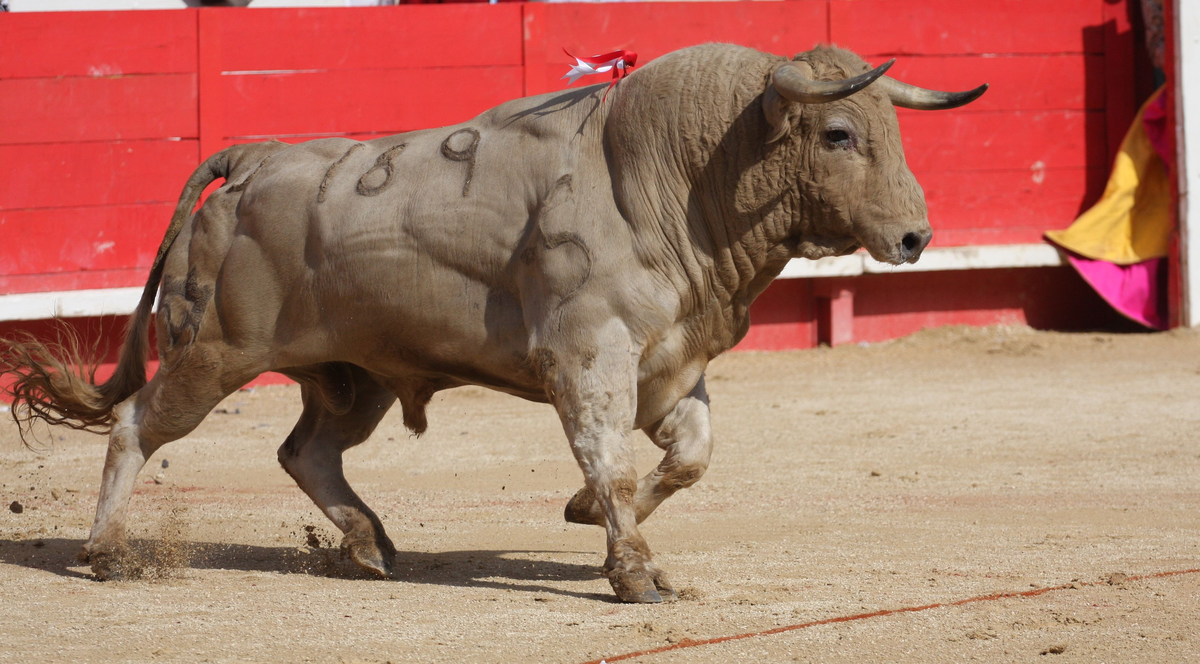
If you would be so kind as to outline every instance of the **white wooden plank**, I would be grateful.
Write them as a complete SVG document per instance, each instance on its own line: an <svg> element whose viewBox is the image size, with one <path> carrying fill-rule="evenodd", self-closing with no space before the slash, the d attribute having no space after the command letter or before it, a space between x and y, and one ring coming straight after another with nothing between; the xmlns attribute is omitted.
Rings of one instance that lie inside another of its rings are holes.
<svg viewBox="0 0 1200 664"><path fill-rule="evenodd" d="M828 257L816 260L800 259L793 259L786 265L778 279L856 276L863 274L863 262L861 254L852 254L847 256Z"/></svg>
<svg viewBox="0 0 1200 664"><path fill-rule="evenodd" d="M868 257L864 258L864 273L919 272L982 269L1018 268L1057 266L1062 264L1061 255L1055 247L1047 244L1028 244L1024 245L988 245L927 249L917 263L894 266L876 261Z"/></svg>
<svg viewBox="0 0 1200 664"><path fill-rule="evenodd" d="M1024 268L1058 266L1064 264L1059 250L1048 244L1018 244L1014 245L983 245L963 247L931 248L926 250L917 263L894 266L876 261L863 252L841 257L820 259L815 261L794 258L787 266L779 278L813 278L895 273L981 269Z"/></svg>
<svg viewBox="0 0 1200 664"><path fill-rule="evenodd" d="M0 321L42 320L58 317L66 318L108 315L126 315L133 312L137 305L142 291L141 287L13 294L0 296Z"/></svg>
<svg viewBox="0 0 1200 664"><path fill-rule="evenodd" d="M1176 0L1175 7L1176 25L1167 27L1175 30L1177 61L1173 64L1176 68L1176 104L1178 160L1178 213L1181 241L1180 264L1183 280L1183 324L1189 326L1200 326L1200 205L1189 193L1200 192L1200 3L1193 0Z"/></svg>

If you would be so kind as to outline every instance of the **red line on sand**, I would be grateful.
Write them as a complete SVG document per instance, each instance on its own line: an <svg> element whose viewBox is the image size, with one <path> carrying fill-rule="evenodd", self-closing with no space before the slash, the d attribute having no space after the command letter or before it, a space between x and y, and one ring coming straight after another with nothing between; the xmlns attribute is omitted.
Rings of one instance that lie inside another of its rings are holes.
<svg viewBox="0 0 1200 664"><path fill-rule="evenodd" d="M911 613L1001 599L1034 597L1054 591L1087 586L1105 585L1107 581L1077 582L1019 592L1005 592L982 596L978 596L950 602L899 608L832 618L785 626L772 629L701 640L685 639L677 643L653 649L638 651L590 661L584 664L595 664L608 663L682 649L715 644L731 641L778 634L822 625L856 621L905 613ZM1160 572L1126 577L1125 581L1135 581L1189 574L1200 573L1200 568Z"/></svg>

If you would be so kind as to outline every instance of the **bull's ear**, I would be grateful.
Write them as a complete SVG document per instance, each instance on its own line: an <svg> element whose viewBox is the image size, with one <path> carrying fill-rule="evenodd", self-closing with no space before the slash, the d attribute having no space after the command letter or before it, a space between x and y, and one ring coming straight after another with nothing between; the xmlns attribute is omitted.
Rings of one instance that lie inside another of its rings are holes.
<svg viewBox="0 0 1200 664"><path fill-rule="evenodd" d="M788 133L791 127L791 116L797 106L780 95L773 85L768 85L762 97L762 102L764 115L770 127L766 140L766 144L771 144L780 140Z"/></svg>

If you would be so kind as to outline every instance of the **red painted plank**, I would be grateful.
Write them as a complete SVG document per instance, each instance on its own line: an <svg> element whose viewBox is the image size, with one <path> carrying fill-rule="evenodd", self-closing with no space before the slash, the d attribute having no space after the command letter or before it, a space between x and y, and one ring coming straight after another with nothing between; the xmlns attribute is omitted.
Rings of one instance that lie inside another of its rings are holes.
<svg viewBox="0 0 1200 664"><path fill-rule="evenodd" d="M198 44L198 131L199 135L198 150L198 160L204 160L222 148L224 107L223 84L220 65L221 55L221 21L227 8L213 8L199 9L198 16L199 39Z"/></svg>
<svg viewBox="0 0 1200 664"><path fill-rule="evenodd" d="M589 55L619 49L633 50L639 54L639 64L683 47L710 42L727 42L788 56L809 49L816 43L826 41L826 8L823 0L792 0L787 2L709 2L631 3L618 6L599 3L576 3L548 4L527 16L527 34L542 41L526 44L526 65L538 68L542 73L540 79L531 74L527 94L533 94L563 89L566 81L560 79L572 62L562 51L563 47L577 55ZM540 28L534 27L539 18L544 19Z"/></svg>
<svg viewBox="0 0 1200 664"><path fill-rule="evenodd" d="M521 9L520 5L448 4L345 9L341 8L215 10L222 12L221 29L222 54L221 66L224 71L327 70L521 65L522 61ZM443 95L456 88L446 87Z"/></svg>
<svg viewBox="0 0 1200 664"><path fill-rule="evenodd" d="M812 280L806 279L777 280L753 303L750 313L752 324L746 336L738 345L737 349L774 350L816 346L817 329L812 292Z"/></svg>
<svg viewBox="0 0 1200 664"><path fill-rule="evenodd" d="M0 212L0 236L4 237L9 248L0 254L0 275L37 274L144 267L151 265L163 233L174 209L173 204L163 204L9 211Z"/></svg>
<svg viewBox="0 0 1200 664"><path fill-rule="evenodd" d="M1059 228L1069 224L1098 198L1103 189L1106 173L1100 168L1066 168L1045 170L916 172L915 176L924 189L931 223L937 232L946 229L1003 228L1014 225Z"/></svg>
<svg viewBox="0 0 1200 664"><path fill-rule="evenodd" d="M168 11L113 11L0 13L0 78L75 76L103 76L160 73L188 73L196 71L196 16L192 12L172 10Z"/></svg>
<svg viewBox="0 0 1200 664"><path fill-rule="evenodd" d="M1134 324L1123 321L1069 266L1027 269L1000 269L879 275L869 275L855 279L855 337L857 341L879 342L942 325L986 325L1002 323L1024 323L1040 329L1081 330L1108 329L1133 329Z"/></svg>
<svg viewBox="0 0 1200 664"><path fill-rule="evenodd" d="M467 120L492 107L522 95L522 73L520 67L472 67L444 69L346 70L342 71L287 74L222 76L225 103L223 124L226 137L264 136L300 136L325 133L380 132L389 133L447 125Z"/></svg>
<svg viewBox="0 0 1200 664"><path fill-rule="evenodd" d="M11 339L31 334L40 339L49 340L60 339L63 325L70 329L81 342L83 348L97 348L96 355L87 359L99 362L96 374L97 381L104 381L113 374L128 320L128 316L100 316L54 320L28 321L0 321L0 338ZM245 387L268 385L288 384L292 382L280 373L267 372L250 381ZM153 376L159 366L157 355L157 343L154 326L150 325L149 360L147 364L147 376ZM3 388L11 384L10 378L0 376L0 402L11 403L3 394Z"/></svg>
<svg viewBox="0 0 1200 664"><path fill-rule="evenodd" d="M997 228L957 229L946 229L936 230L930 246L941 247L949 247L983 245L1025 244L1035 244L1044 242L1044 231L1054 228L1064 228L1070 225L1070 221L1056 226L1008 226Z"/></svg>
<svg viewBox="0 0 1200 664"><path fill-rule="evenodd" d="M82 347L89 349L95 347L97 351L93 357L90 352L87 359L98 362L115 364L128 319L126 316L104 316L67 319L63 320L9 321L0 322L0 337L7 339L17 338L27 333L35 335L38 339L51 340L59 339L63 326L74 332L82 343ZM156 356L154 344L151 344L151 357ZM152 339L155 332L151 331Z"/></svg>
<svg viewBox="0 0 1200 664"><path fill-rule="evenodd" d="M1032 0L981 0L965 3L948 0L931 0L927 2L893 2L886 0L831 0L831 31L834 42L865 54L1045 54L1078 53L1103 54L1105 50L1101 4L1095 0L1065 0L1049 3Z"/></svg>
<svg viewBox="0 0 1200 664"><path fill-rule="evenodd" d="M549 26L549 5L543 3L525 2L522 5L524 85L524 94L528 96L548 91L545 86L549 76L549 48L546 32Z"/></svg>
<svg viewBox="0 0 1200 664"><path fill-rule="evenodd" d="M289 144L295 144L322 138L339 137L359 141L367 141L397 135L397 132L381 131L379 132L317 132L300 137L284 135L275 135L269 138L254 138L244 137L224 138L220 146L221 149L234 145L256 143L266 140L277 140Z"/></svg>
<svg viewBox="0 0 1200 664"><path fill-rule="evenodd" d="M923 329L947 325L1028 324L1040 329L1081 330L1132 330L1133 324L1123 320L1068 267L1028 269L1012 269L872 275L845 280L854 287L853 342L881 342L914 333ZM811 297L803 292L809 280L776 280L751 307L751 330L735 350L770 350L811 348L816 345L811 318L802 312L812 306Z"/></svg>
<svg viewBox="0 0 1200 664"><path fill-rule="evenodd" d="M1104 53L1104 37L1099 27L1103 19L1103 2L1095 0L922 0L907 2L893 0L832 0L830 4L831 41L864 55L917 53L921 54Z"/></svg>
<svg viewBox="0 0 1200 664"><path fill-rule="evenodd" d="M149 273L146 267L121 269L67 272L29 275L0 275L0 294L109 288L143 286Z"/></svg>
<svg viewBox="0 0 1200 664"><path fill-rule="evenodd" d="M194 138L197 132L196 93L196 78L194 74L171 74L167 75L88 78L25 79L0 80L0 144L186 137Z"/></svg>
<svg viewBox="0 0 1200 664"><path fill-rule="evenodd" d="M162 202L175 203L186 180L196 167L196 140L177 141L140 141L0 146L0 163L3 173L0 179L0 210L70 207Z"/></svg>
<svg viewBox="0 0 1200 664"><path fill-rule="evenodd" d="M974 56L901 56L889 71L890 76L914 85L943 90L968 90L988 82L990 90L968 107L972 111L997 110L1099 110L1105 109L1105 57L1100 55L1023 55L994 57ZM877 57L872 64L879 64L884 60Z"/></svg>
<svg viewBox="0 0 1200 664"><path fill-rule="evenodd" d="M905 152L910 168L915 171L978 170L1055 168L1098 166L1107 169L1104 112L1076 112L1072 111L964 112L959 111L927 112L910 111L901 114L900 125Z"/></svg>

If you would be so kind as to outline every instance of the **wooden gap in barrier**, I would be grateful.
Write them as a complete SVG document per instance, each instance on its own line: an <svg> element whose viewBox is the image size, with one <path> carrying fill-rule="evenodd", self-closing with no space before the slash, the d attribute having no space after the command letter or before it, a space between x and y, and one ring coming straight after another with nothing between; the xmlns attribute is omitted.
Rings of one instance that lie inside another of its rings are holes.
<svg viewBox="0 0 1200 664"><path fill-rule="evenodd" d="M1168 153L1171 157L1168 164L1172 205L1170 210L1173 226L1168 255L1167 295L1169 325L1173 328L1188 325L1186 296L1187 292L1185 269L1188 260L1199 260L1200 256L1192 257L1186 256L1181 225L1188 223L1182 218L1186 201L1180 199L1181 173L1181 162L1178 141L1180 137L1177 112L1180 107L1177 61L1178 56L1176 0L1166 0L1163 4L1164 11L1163 20L1165 28L1165 50L1164 57L1166 85L1167 133ZM1200 288L1200 284L1192 284L1191 288Z"/></svg>
<svg viewBox="0 0 1200 664"><path fill-rule="evenodd" d="M1107 144L1105 165L1111 168L1124 137L1129 128L1136 113L1138 104L1135 98L1134 70L1135 48L1136 44L1128 14L1129 10L1126 2L1103 5L1104 21L1102 27L1105 46L1105 72Z"/></svg>
<svg viewBox="0 0 1200 664"><path fill-rule="evenodd" d="M816 301L817 343L836 346L852 343L855 339L854 322L854 309L855 281L849 277L835 279L816 279L813 284L813 295Z"/></svg>

